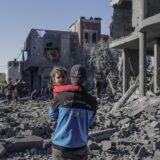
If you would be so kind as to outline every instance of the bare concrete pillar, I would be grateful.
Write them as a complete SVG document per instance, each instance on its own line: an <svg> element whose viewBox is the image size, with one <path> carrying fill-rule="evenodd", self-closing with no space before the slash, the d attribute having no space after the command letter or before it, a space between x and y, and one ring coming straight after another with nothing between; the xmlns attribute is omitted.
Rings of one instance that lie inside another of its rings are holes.
<svg viewBox="0 0 160 160"><path fill-rule="evenodd" d="M146 18L147 12L147 1L145 0L140 0L140 20L142 20Z"/></svg>
<svg viewBox="0 0 160 160"><path fill-rule="evenodd" d="M139 57L140 55L139 60L139 93L141 96L145 96L146 94L146 33L140 33L139 38Z"/></svg>
<svg viewBox="0 0 160 160"><path fill-rule="evenodd" d="M129 86L128 77L129 70L128 59L128 51L127 50L123 50L123 95L128 89L128 84Z"/></svg>
<svg viewBox="0 0 160 160"><path fill-rule="evenodd" d="M146 94L146 33L140 33L139 36L139 93L141 96L145 96ZM141 1L140 6L140 21L143 21L146 15L146 0L141 0L140 3Z"/></svg>
<svg viewBox="0 0 160 160"><path fill-rule="evenodd" d="M154 66L154 93L157 93L160 88L160 40L157 39L154 44L154 55L155 59Z"/></svg>

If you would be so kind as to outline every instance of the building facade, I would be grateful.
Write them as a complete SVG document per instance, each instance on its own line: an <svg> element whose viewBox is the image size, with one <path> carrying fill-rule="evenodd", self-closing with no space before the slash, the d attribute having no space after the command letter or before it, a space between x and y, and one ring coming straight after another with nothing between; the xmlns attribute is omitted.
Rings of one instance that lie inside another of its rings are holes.
<svg viewBox="0 0 160 160"><path fill-rule="evenodd" d="M7 65L6 82L7 81L8 83L9 78L11 78L13 83L15 83L17 79L21 79L23 76L24 61L17 61L16 59L13 61L9 61Z"/></svg>
<svg viewBox="0 0 160 160"><path fill-rule="evenodd" d="M110 26L110 36L112 37L112 41L110 44L110 48L118 48L123 49L123 93L125 93L129 87L129 79L131 75L138 76L139 74L139 87L140 95L144 96L146 93L146 56L149 55L154 56L155 61L154 66L154 93L158 92L160 85L160 46L160 40L159 42L160 32L159 28L160 26L160 0L111 0L111 6L113 7L113 11L112 22Z"/></svg>
<svg viewBox="0 0 160 160"><path fill-rule="evenodd" d="M70 31L72 32L76 32L78 35L78 39L81 46L82 46L87 43L94 44L92 43L96 43L100 40L101 36L101 18L95 18L91 17L88 19L85 18L85 17L81 17L73 23L69 28Z"/></svg>
<svg viewBox="0 0 160 160"><path fill-rule="evenodd" d="M96 43L100 40L101 36L101 18L90 18L88 19L84 17L80 17L77 21L70 26L68 32L64 31L47 30L37 29L31 29L31 30L27 38L25 43L24 52L26 56L26 59L24 63L23 74L23 78L28 82L30 87L30 92L34 89L40 90L41 88L46 87L50 79L50 73L53 67L57 66L61 66L65 67L69 70L74 64L81 63L82 53L81 55L83 45L87 43ZM104 39L108 36L102 36Z"/></svg>

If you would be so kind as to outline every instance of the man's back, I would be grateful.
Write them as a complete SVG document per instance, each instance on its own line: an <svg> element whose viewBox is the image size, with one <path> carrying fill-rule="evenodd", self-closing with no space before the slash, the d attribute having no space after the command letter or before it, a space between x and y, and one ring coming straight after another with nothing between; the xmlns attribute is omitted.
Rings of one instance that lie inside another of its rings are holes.
<svg viewBox="0 0 160 160"><path fill-rule="evenodd" d="M56 117L58 113L58 119L57 124L52 141L54 146L65 148L78 148L83 147L87 145L88 135L88 128L91 127L92 123L93 123L94 117L96 111L97 105L96 99L84 91L79 91L77 92L63 92L59 93L57 97L53 100L53 103L52 108L54 112L54 116L51 118L56 118Z"/></svg>
<svg viewBox="0 0 160 160"><path fill-rule="evenodd" d="M88 94L83 87L85 86L86 78L86 73L85 69L82 65L78 64L72 67L70 71L70 80L72 85L76 85L80 86L81 90L82 91L66 92L58 93L58 96L53 100L53 104L49 111L49 114L52 119L57 119L57 125L53 135L52 136L52 145L53 143L52 152L52 158L54 159L58 159L67 160L65 159L74 160L87 160L88 156L88 150L87 146L88 136L88 129L92 126L95 116L97 106L97 102L95 98Z"/></svg>

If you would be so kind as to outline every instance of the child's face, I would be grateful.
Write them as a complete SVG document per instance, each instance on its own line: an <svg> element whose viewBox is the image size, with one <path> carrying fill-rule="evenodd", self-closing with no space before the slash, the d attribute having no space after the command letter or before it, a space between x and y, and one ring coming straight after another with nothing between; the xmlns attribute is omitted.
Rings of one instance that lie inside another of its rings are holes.
<svg viewBox="0 0 160 160"><path fill-rule="evenodd" d="M66 80L66 79L63 75L59 73L55 73L54 82L56 85L61 85L65 84Z"/></svg>

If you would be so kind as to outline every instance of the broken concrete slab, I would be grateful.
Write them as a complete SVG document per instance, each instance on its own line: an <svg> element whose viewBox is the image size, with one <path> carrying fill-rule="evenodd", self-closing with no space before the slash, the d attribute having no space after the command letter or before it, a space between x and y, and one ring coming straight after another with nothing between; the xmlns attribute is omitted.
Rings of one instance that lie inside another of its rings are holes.
<svg viewBox="0 0 160 160"><path fill-rule="evenodd" d="M89 135L90 138L93 139L98 140L102 140L110 138L113 133L117 131L117 128L110 128L108 129L94 132L90 132Z"/></svg>
<svg viewBox="0 0 160 160"><path fill-rule="evenodd" d="M101 144L102 142L102 147L103 151L106 151L111 148L112 144L111 146L112 142L110 141L102 141Z"/></svg>
<svg viewBox="0 0 160 160"><path fill-rule="evenodd" d="M42 149L43 147L43 139L41 137L35 136L26 136L22 137L16 138L11 139L9 144L6 147L7 152L11 153L14 152L18 152L26 150L24 149L29 149L33 148Z"/></svg>
<svg viewBox="0 0 160 160"><path fill-rule="evenodd" d="M150 127L154 128L152 129L159 128L160 130L160 122L154 121L153 121L149 124L150 126Z"/></svg>
<svg viewBox="0 0 160 160"><path fill-rule="evenodd" d="M127 123L128 123L132 120L130 118L126 117L125 118L119 121L118 124L118 125L122 125L121 126L126 124Z"/></svg>
<svg viewBox="0 0 160 160"><path fill-rule="evenodd" d="M129 140L125 138L119 138L115 140L111 140L114 142L119 145L137 145L142 144L140 142L133 140Z"/></svg>
<svg viewBox="0 0 160 160"><path fill-rule="evenodd" d="M157 113L158 109L157 107L153 106L149 106L151 105L147 106L144 108L144 111L150 113L148 114Z"/></svg>

